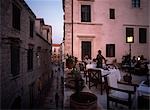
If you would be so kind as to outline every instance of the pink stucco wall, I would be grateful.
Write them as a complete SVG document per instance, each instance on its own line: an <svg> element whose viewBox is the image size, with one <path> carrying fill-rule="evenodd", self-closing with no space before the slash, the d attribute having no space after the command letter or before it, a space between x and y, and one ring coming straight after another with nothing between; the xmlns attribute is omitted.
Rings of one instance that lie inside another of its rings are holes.
<svg viewBox="0 0 150 110"><path fill-rule="evenodd" d="M96 57L97 53L97 50L101 49L102 50L102 54L106 57L106 44L115 44L115 51L116 49L115 57L111 58L105 58L107 59L109 60L117 58L117 61L120 62L123 55L129 53L129 44L126 43L126 27L130 27L134 28L134 42L132 45L132 55L138 56L139 55L143 55L148 59L149 55L148 51L145 50L150 50L150 46L148 46L150 43L149 39L147 39L147 43L145 44L140 44L139 41L139 28L147 28L147 38L149 38L150 33L148 32L149 30L149 24L150 24L148 20L148 7L150 7L150 5L148 5L148 0L141 0L141 8L133 8L132 5L131 0L94 0L94 2L89 0L90 1L78 0L73 0L73 19L74 23L73 28L73 50L74 56L78 57L79 61L81 58L81 41L91 41L92 45L92 58ZM93 20L89 23L85 23L81 22L81 14L80 9L81 11L81 5L91 5L91 20ZM65 22L66 24L71 22L70 13L71 15L71 8L67 8L72 4L66 3L65 12ZM109 9L114 7L115 11L115 19L109 19ZM69 37L69 32L65 32L65 40L70 39L71 39L71 34ZM70 0L64 0L67 2ZM68 43L64 46L69 45ZM69 41L64 41L67 42ZM71 41L70 44L71 46Z"/></svg>

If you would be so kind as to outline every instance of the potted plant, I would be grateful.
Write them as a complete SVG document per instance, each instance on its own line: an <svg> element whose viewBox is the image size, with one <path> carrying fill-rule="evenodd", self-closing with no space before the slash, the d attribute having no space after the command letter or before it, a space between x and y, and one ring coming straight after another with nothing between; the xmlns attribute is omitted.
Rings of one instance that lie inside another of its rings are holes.
<svg viewBox="0 0 150 110"><path fill-rule="evenodd" d="M81 76L80 74L80 70L79 72L75 66L71 72L73 78L75 82L75 92L78 93L84 88L84 81Z"/></svg>
<svg viewBox="0 0 150 110"><path fill-rule="evenodd" d="M70 97L70 107L76 110L83 109L89 110L96 109L97 105L97 96L89 92L81 92L81 91L84 87L84 81L81 76L80 73L80 71L76 70L78 69L74 67L72 71L71 71L73 79L74 79L75 83L75 93L73 93Z"/></svg>
<svg viewBox="0 0 150 110"><path fill-rule="evenodd" d="M70 69L72 69L74 66L75 68L75 66L77 62L77 58L73 56L67 54L66 63L66 67Z"/></svg>

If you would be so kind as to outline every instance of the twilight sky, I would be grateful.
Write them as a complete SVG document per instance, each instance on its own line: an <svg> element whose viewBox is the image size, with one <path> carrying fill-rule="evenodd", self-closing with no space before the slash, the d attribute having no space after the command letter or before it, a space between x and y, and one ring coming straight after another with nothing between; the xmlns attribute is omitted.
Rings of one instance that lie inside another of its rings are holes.
<svg viewBox="0 0 150 110"><path fill-rule="evenodd" d="M62 0L25 0L25 1L31 9L35 14L37 18L44 18L45 24L51 25L52 27L52 32L53 30L52 35L53 43L59 43L59 45L62 41L63 37L63 13L62 4Z"/></svg>

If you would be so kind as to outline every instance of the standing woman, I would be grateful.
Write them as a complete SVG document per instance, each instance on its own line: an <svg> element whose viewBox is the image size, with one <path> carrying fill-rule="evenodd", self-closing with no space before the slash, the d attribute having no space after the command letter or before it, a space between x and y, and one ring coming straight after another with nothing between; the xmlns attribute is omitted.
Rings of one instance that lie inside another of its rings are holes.
<svg viewBox="0 0 150 110"><path fill-rule="evenodd" d="M106 61L105 59L101 54L101 50L98 50L98 54L96 58L97 62L97 68L102 68L102 64L103 60Z"/></svg>

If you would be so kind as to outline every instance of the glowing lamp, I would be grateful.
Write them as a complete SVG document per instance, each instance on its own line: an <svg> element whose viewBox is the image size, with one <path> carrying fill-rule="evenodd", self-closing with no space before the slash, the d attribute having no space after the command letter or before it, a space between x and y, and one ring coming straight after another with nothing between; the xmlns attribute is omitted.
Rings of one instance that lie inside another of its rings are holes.
<svg viewBox="0 0 150 110"><path fill-rule="evenodd" d="M127 43L133 43L134 39L133 41L133 36L128 36L127 39Z"/></svg>

